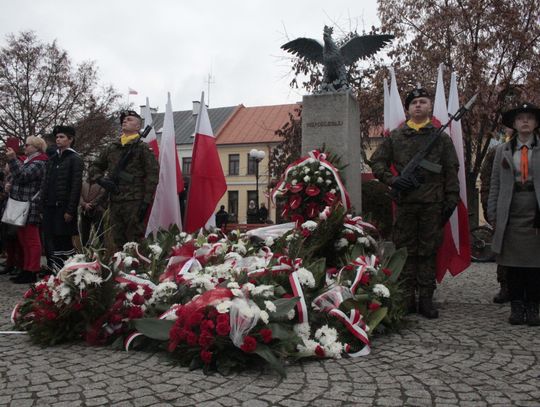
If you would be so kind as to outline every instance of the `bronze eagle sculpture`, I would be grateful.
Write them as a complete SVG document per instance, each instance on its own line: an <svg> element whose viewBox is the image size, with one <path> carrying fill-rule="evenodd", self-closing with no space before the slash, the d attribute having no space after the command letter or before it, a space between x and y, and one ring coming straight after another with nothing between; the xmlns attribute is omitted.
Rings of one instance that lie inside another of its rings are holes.
<svg viewBox="0 0 540 407"><path fill-rule="evenodd" d="M354 64L357 60L367 58L376 53L395 37L389 34L364 35L354 37L341 46L337 45L332 38L333 28L325 25L323 35L324 45L314 39L308 38L298 38L281 46L282 49L311 62L324 64L324 72L323 80L320 87L319 92L334 92L348 89L349 85L346 75L346 66Z"/></svg>

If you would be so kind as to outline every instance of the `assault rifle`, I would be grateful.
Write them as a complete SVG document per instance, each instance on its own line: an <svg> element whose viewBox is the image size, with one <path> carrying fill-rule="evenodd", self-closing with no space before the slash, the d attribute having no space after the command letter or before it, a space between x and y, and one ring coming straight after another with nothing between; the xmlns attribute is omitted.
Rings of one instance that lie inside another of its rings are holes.
<svg viewBox="0 0 540 407"><path fill-rule="evenodd" d="M428 155L435 143L452 121L458 121L469 110L476 100L478 93L477 93L463 106L453 115L449 115L449 119L447 123L438 128L421 150L416 153L403 169L400 174L401 179L409 186L405 188L398 188L394 186L391 186L390 197L396 201L399 197L400 193L416 189L421 185L422 181L416 173L417 169L421 167L436 173L440 173L442 169L441 165L428 161L424 158Z"/></svg>
<svg viewBox="0 0 540 407"><path fill-rule="evenodd" d="M134 178L132 175L124 171L133 153L134 146L148 135L152 129L152 125L147 125L136 142L132 143L120 158L117 164L111 173L110 177L103 177L96 182L108 192L112 194L115 194L119 192L119 181L122 180L126 182L132 182Z"/></svg>

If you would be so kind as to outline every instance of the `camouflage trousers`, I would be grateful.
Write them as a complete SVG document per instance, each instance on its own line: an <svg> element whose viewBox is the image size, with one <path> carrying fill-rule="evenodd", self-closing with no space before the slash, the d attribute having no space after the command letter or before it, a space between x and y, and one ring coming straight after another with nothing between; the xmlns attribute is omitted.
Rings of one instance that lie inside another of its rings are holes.
<svg viewBox="0 0 540 407"><path fill-rule="evenodd" d="M113 241L116 249L120 251L125 243L133 241L138 242L144 236L144 221L139 221L138 217L138 213L141 202L140 200L131 200L133 201L113 202L110 203L110 222Z"/></svg>
<svg viewBox="0 0 540 407"><path fill-rule="evenodd" d="M407 247L408 257L400 277L406 296L412 296L417 290L420 297L431 298L436 287L436 253L442 242L443 233L442 222L442 204L436 203L428 204L405 204L398 206L396 220L394 227L394 242L397 248Z"/></svg>

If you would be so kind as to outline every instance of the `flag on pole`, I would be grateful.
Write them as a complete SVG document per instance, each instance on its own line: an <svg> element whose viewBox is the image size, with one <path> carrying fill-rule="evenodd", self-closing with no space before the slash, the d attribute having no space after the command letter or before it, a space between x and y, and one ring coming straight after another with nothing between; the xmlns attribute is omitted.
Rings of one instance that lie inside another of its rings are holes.
<svg viewBox="0 0 540 407"><path fill-rule="evenodd" d="M467 201L467 192L465 175L464 154L461 121L453 121L450 128L450 135L457 153L459 164L458 176L460 188L460 199L456 209L447 223L444 228L443 242L438 252L437 259L437 281L441 282L447 270L454 276L465 270L471 264L471 258ZM449 93L448 108L448 113L455 114L459 108L459 100L457 86L456 74L452 73ZM440 82L442 82L442 74L440 74Z"/></svg>
<svg viewBox="0 0 540 407"><path fill-rule="evenodd" d="M388 109L389 117L388 121L389 131L391 131L397 128L406 121L406 118L402 102L399 93L394 69L391 66L389 69L391 77L390 87L389 92L389 107Z"/></svg>
<svg viewBox="0 0 540 407"><path fill-rule="evenodd" d="M204 91L201 97L200 110L197 120L195 130L195 138L192 155L191 178L188 195L185 222L185 228L186 232L191 233L205 226L214 214L217 204L226 191L227 187L225 178L218 153L206 106L204 102Z"/></svg>
<svg viewBox="0 0 540 407"><path fill-rule="evenodd" d="M168 229L171 225L176 225L182 230L181 216L178 195L176 189L176 171L175 167L176 147L174 125L170 93L168 93L168 99L166 107L161 143L159 181L147 226L146 232L145 236L156 232L160 229Z"/></svg>
<svg viewBox="0 0 540 407"><path fill-rule="evenodd" d="M386 78L385 78L383 82L384 104L384 112L383 125L384 127L383 132L386 136L390 131L389 126L389 117L390 107L389 103L390 97L389 93L388 82Z"/></svg>
<svg viewBox="0 0 540 407"><path fill-rule="evenodd" d="M128 87L128 94L131 95L138 95L138 92L130 87Z"/></svg>
<svg viewBox="0 0 540 407"><path fill-rule="evenodd" d="M159 147L156 133L153 127L150 132L144 140L150 147L154 153L155 157L159 162ZM178 156L179 155L175 154L176 178L176 183L177 193L180 194L184 189L184 185L183 176L180 168ZM152 117L148 98L146 98L146 104L143 111L144 126L151 125L154 123ZM176 150L176 144L175 146L175 152Z"/></svg>

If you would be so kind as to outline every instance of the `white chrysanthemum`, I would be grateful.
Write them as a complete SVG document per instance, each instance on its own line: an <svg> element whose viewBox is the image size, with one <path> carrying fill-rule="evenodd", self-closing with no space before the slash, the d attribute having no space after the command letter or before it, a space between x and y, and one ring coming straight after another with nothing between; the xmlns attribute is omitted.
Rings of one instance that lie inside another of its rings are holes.
<svg viewBox="0 0 540 407"><path fill-rule="evenodd" d="M309 220L305 222L301 225L301 227L309 230L312 231L316 229L318 225L317 223L311 220Z"/></svg>
<svg viewBox="0 0 540 407"><path fill-rule="evenodd" d="M255 287L255 285L251 283L247 283L242 286L242 289L248 291L246 292L251 292Z"/></svg>
<svg viewBox="0 0 540 407"><path fill-rule="evenodd" d="M234 296L237 297L243 297L243 293L242 290L238 289L232 289L231 291Z"/></svg>
<svg viewBox="0 0 540 407"><path fill-rule="evenodd" d="M187 233L185 232L180 232L179 236L183 239L187 237Z"/></svg>
<svg viewBox="0 0 540 407"><path fill-rule="evenodd" d="M370 246L371 244L370 240L366 237L359 237L357 240L357 242L361 244L366 246Z"/></svg>
<svg viewBox="0 0 540 407"><path fill-rule="evenodd" d="M299 336L303 338L309 338L311 332L311 328L308 322L304 322L302 323L297 324L294 326L294 330L297 334Z"/></svg>
<svg viewBox="0 0 540 407"><path fill-rule="evenodd" d="M244 242L239 241L238 243L233 245L232 248L233 251L241 255L245 255L247 251L245 245L242 243Z"/></svg>
<svg viewBox="0 0 540 407"><path fill-rule="evenodd" d="M305 167L303 171L304 171L305 174L307 174L311 172L311 171L309 167Z"/></svg>
<svg viewBox="0 0 540 407"><path fill-rule="evenodd" d="M343 238L340 238L335 244L336 249L338 249L338 250L348 246L349 243L348 243L347 239Z"/></svg>
<svg viewBox="0 0 540 407"><path fill-rule="evenodd" d="M124 265L126 268L130 268L132 264L136 259L130 256L126 256L123 261L124 261Z"/></svg>
<svg viewBox="0 0 540 407"><path fill-rule="evenodd" d="M271 247L274 243L274 239L270 236L265 239L265 245L269 247Z"/></svg>
<svg viewBox="0 0 540 407"><path fill-rule="evenodd" d="M294 178L291 182L292 185L296 185L297 184L297 180L295 179Z"/></svg>
<svg viewBox="0 0 540 407"><path fill-rule="evenodd" d="M319 171L324 171L325 169L325 167L323 166L319 166Z"/></svg>
<svg viewBox="0 0 540 407"><path fill-rule="evenodd" d="M310 181L311 178L307 175L302 179L306 182L306 183Z"/></svg>
<svg viewBox="0 0 540 407"><path fill-rule="evenodd" d="M294 308L290 310L287 314L287 318L290 320L291 320L295 317L296 313Z"/></svg>
<svg viewBox="0 0 540 407"><path fill-rule="evenodd" d="M123 251L135 250L137 248L138 244L135 242L128 242L123 245Z"/></svg>
<svg viewBox="0 0 540 407"><path fill-rule="evenodd" d="M297 346L297 349L300 353L308 355L315 355L315 350L319 344L315 341L310 339L304 338L303 339L303 343L299 343Z"/></svg>
<svg viewBox="0 0 540 407"><path fill-rule="evenodd" d="M336 189L331 189L329 192L333 194L336 194Z"/></svg>
<svg viewBox="0 0 540 407"><path fill-rule="evenodd" d="M315 333L315 338L318 339L323 346L328 346L332 344L337 341L338 335L337 330L333 328L331 328L327 325L324 325L324 326L318 329Z"/></svg>
<svg viewBox="0 0 540 407"><path fill-rule="evenodd" d="M290 234L286 236L286 241L290 241L294 239L295 238L294 234Z"/></svg>
<svg viewBox="0 0 540 407"><path fill-rule="evenodd" d="M163 250L159 245L155 244L152 244L148 246L153 255L157 257L158 256L160 256Z"/></svg>
<svg viewBox="0 0 540 407"><path fill-rule="evenodd" d="M264 301L265 306L267 311L270 312L276 312L277 309L275 305L272 301Z"/></svg>
<svg viewBox="0 0 540 407"><path fill-rule="evenodd" d="M326 178L325 183L328 185L332 184L332 180L328 179L327 180Z"/></svg>
<svg viewBox="0 0 540 407"><path fill-rule="evenodd" d="M151 302L166 302L168 298L175 294L178 289L176 283L172 282L163 282L157 285L152 294Z"/></svg>
<svg viewBox="0 0 540 407"><path fill-rule="evenodd" d="M309 288L313 288L315 286L315 282L313 274L308 270L307 269L302 267L297 270L297 275L301 285L308 286Z"/></svg>
<svg viewBox="0 0 540 407"><path fill-rule="evenodd" d="M232 303L232 301L228 300L226 300L217 305L216 308L217 312L222 314L228 312Z"/></svg>
<svg viewBox="0 0 540 407"><path fill-rule="evenodd" d="M317 161L315 158L311 157L309 157L307 161L308 163L313 164Z"/></svg>
<svg viewBox="0 0 540 407"><path fill-rule="evenodd" d="M373 293L378 296L384 298L389 298L390 296L390 292L388 288L382 284L375 284L375 286L373 288Z"/></svg>
<svg viewBox="0 0 540 407"><path fill-rule="evenodd" d="M274 286L272 285L258 285L260 286L256 286L251 290L251 294L254 296L260 295L264 297L268 297L274 294Z"/></svg>
<svg viewBox="0 0 540 407"><path fill-rule="evenodd" d="M341 355L344 349L344 345L341 343L336 341L331 344L327 346L324 346L325 356L333 358L341 358Z"/></svg>
<svg viewBox="0 0 540 407"><path fill-rule="evenodd" d="M240 287L238 283L233 281L234 282L230 282L227 284L227 288L232 289L239 289Z"/></svg>
<svg viewBox="0 0 540 407"><path fill-rule="evenodd" d="M321 184L325 181L324 180L322 177L318 177L316 182L319 184Z"/></svg>
<svg viewBox="0 0 540 407"><path fill-rule="evenodd" d="M259 314L260 318L263 322L264 324L268 324L269 322L269 315L266 311L262 310L261 310Z"/></svg>
<svg viewBox="0 0 540 407"><path fill-rule="evenodd" d="M100 285L103 281L102 277L93 272L89 271L85 273L84 273L83 277L85 281L88 285Z"/></svg>

